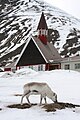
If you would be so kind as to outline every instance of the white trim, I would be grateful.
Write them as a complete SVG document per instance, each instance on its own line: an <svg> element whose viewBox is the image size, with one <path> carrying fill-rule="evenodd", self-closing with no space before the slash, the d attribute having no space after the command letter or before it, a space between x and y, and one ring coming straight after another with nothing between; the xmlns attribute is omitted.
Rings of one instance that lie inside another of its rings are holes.
<svg viewBox="0 0 80 120"><path fill-rule="evenodd" d="M31 40L33 40L33 41L38 49L42 56L46 62L47 64L48 62L45 57L36 43L33 38L32 35L27 41L22 51L15 64L15 66L16 66L20 59L26 48L30 41Z"/></svg>

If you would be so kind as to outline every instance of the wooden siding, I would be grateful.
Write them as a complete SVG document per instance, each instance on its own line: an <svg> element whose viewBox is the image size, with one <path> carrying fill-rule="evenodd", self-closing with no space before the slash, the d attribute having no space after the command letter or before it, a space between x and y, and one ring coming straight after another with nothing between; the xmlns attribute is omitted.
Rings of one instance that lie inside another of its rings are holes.
<svg viewBox="0 0 80 120"><path fill-rule="evenodd" d="M41 64L45 64L46 63L44 59L36 46L32 40L31 40L25 50L19 61L18 60L17 66L21 66L30 65Z"/></svg>

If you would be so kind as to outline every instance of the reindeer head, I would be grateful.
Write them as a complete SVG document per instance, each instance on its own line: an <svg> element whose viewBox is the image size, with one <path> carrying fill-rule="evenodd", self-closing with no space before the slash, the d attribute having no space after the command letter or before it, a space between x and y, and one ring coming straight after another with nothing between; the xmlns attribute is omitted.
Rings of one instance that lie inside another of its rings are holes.
<svg viewBox="0 0 80 120"><path fill-rule="evenodd" d="M53 92L52 101L56 103L57 101L57 95L58 94L54 93Z"/></svg>

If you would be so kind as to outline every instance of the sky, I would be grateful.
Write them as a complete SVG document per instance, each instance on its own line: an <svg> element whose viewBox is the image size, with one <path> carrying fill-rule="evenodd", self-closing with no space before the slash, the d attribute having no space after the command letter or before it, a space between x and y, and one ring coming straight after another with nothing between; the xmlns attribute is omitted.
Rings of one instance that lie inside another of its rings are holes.
<svg viewBox="0 0 80 120"><path fill-rule="evenodd" d="M43 0L47 2L47 3L51 3L50 4L61 9L75 17L79 19L80 19L80 0Z"/></svg>

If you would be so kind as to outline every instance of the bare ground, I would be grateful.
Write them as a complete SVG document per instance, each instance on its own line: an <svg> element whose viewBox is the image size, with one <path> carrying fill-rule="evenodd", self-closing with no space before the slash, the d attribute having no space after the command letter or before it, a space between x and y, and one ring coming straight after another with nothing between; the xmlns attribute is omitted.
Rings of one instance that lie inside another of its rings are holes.
<svg viewBox="0 0 80 120"><path fill-rule="evenodd" d="M70 103L56 102L58 103L53 103L45 105L43 107L47 112L56 111L57 109L62 110L60 109L71 108L80 107L80 105L77 105Z"/></svg>
<svg viewBox="0 0 80 120"><path fill-rule="evenodd" d="M77 105L70 103L56 102L58 103L53 103L44 105L44 103L41 107L44 109L46 110L44 111L51 112L53 111L54 112L59 109L59 110L67 108L71 108L80 107L80 105ZM29 108L35 105L38 105L36 104L32 104L30 105L26 103L22 105L21 104L17 104L9 105L6 107L13 108L24 109Z"/></svg>
<svg viewBox="0 0 80 120"><path fill-rule="evenodd" d="M24 109L29 108L32 106L26 103L22 105L20 104L15 104L9 105L6 107L13 108Z"/></svg>

